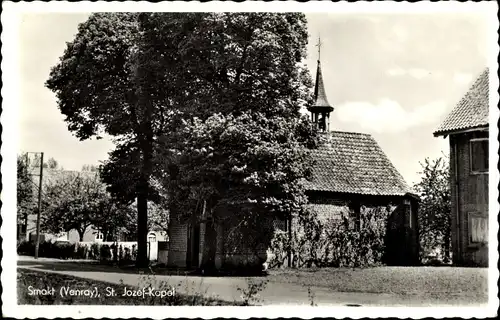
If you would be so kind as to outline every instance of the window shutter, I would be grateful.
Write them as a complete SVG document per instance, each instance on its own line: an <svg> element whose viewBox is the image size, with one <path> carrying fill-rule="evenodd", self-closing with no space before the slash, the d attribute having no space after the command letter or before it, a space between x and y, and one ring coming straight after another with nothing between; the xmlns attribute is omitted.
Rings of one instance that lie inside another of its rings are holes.
<svg viewBox="0 0 500 320"><path fill-rule="evenodd" d="M488 172L489 161L488 139L471 139L470 144L470 151L471 173L484 173Z"/></svg>

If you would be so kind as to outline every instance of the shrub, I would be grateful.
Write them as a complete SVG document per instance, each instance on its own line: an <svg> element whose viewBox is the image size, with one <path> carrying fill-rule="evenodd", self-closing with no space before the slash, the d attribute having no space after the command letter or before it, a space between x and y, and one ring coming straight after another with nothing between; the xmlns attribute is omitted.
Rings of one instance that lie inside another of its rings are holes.
<svg viewBox="0 0 500 320"><path fill-rule="evenodd" d="M77 248L75 244L65 243L53 243L49 241L45 241L39 243L39 249L38 253L39 257L55 258L62 259L73 259L78 258ZM34 256L35 254L35 243L26 241L24 241L18 246L17 250L18 254Z"/></svg>
<svg viewBox="0 0 500 320"><path fill-rule="evenodd" d="M123 261L131 261L132 259L132 249L128 247L126 247L122 250L124 251L123 257Z"/></svg>
<svg viewBox="0 0 500 320"><path fill-rule="evenodd" d="M135 261L137 257L137 247L134 243L134 245L132 245L131 252L131 260Z"/></svg>
<svg viewBox="0 0 500 320"><path fill-rule="evenodd" d="M56 258L63 259L74 259L75 257L75 244L67 243L58 243L56 242L51 250L55 250L54 251Z"/></svg>
<svg viewBox="0 0 500 320"><path fill-rule="evenodd" d="M88 244L76 243L43 241L39 244L39 257L43 257L61 259L87 259L105 261L112 260L117 263L129 263L135 260L137 254L136 245L129 247L122 244L115 244L109 245L97 243ZM17 245L17 253L20 255L25 255L34 256L35 250L35 245L33 242L23 241Z"/></svg>
<svg viewBox="0 0 500 320"><path fill-rule="evenodd" d="M389 208L377 207L375 208L362 208L360 216L360 229L356 228L352 220L348 219L348 214L342 214L340 219L331 219L321 220L314 211L307 211L296 219L297 223L296 229L292 233L291 241L287 234L281 231L277 231L271 243L271 254L272 258L269 262L270 267L282 267L286 260L288 250L291 248L293 255L293 267L361 267L378 265L382 264L385 250L384 239Z"/></svg>
<svg viewBox="0 0 500 320"><path fill-rule="evenodd" d="M277 229L275 234L271 241L270 248L268 255L270 255L270 259L267 261L269 269L283 267L285 264L287 259L290 246L289 236L287 232Z"/></svg>
<svg viewBox="0 0 500 320"><path fill-rule="evenodd" d="M17 248L17 252L19 255L23 255L34 256L35 252L35 246L33 242L25 241L21 241Z"/></svg>
<svg viewBox="0 0 500 320"><path fill-rule="evenodd" d="M90 246L89 255L89 259L95 260L99 260L100 256L100 247L98 243L94 243Z"/></svg>
<svg viewBox="0 0 500 320"><path fill-rule="evenodd" d="M75 259L86 259L88 258L89 250L88 246L77 243L76 246Z"/></svg>
<svg viewBox="0 0 500 320"><path fill-rule="evenodd" d="M119 245L118 254L118 260L121 262L125 260L124 250L124 246L123 245Z"/></svg>
<svg viewBox="0 0 500 320"><path fill-rule="evenodd" d="M135 245L133 245L130 247L123 245L119 245L118 254L118 263L121 264L128 264L134 261L136 256Z"/></svg>
<svg viewBox="0 0 500 320"><path fill-rule="evenodd" d="M118 245L115 243L114 243L110 245L110 254L111 252L113 262L117 263L119 258L118 255Z"/></svg>
<svg viewBox="0 0 500 320"><path fill-rule="evenodd" d="M55 245L52 242L48 241L44 241L46 242L41 242L39 245L39 255L40 257L57 258L58 254L59 255L56 251Z"/></svg>
<svg viewBox="0 0 500 320"><path fill-rule="evenodd" d="M101 245L100 248L99 252L100 252L99 260L104 261L106 261L110 259L112 255L110 246L105 244L103 245Z"/></svg>

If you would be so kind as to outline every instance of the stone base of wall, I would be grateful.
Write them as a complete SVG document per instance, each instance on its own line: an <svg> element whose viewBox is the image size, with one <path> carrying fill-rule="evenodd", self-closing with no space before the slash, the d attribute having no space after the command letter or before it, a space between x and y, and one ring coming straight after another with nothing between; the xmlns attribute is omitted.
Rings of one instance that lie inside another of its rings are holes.
<svg viewBox="0 0 500 320"><path fill-rule="evenodd" d="M488 267L489 263L488 262L488 246L484 246L479 248L470 248L464 253L462 257L458 257L454 260L454 264L458 266L484 267Z"/></svg>
<svg viewBox="0 0 500 320"><path fill-rule="evenodd" d="M217 255L216 262L219 261L222 268L249 268L253 269L266 270L266 264L265 264L268 259L267 253L266 252L257 255L253 254L241 254L221 255Z"/></svg>

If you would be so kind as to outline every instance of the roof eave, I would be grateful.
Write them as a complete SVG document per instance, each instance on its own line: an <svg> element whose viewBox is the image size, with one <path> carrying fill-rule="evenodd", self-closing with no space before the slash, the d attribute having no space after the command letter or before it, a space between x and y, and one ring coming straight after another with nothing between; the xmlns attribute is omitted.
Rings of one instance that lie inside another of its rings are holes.
<svg viewBox="0 0 500 320"><path fill-rule="evenodd" d="M418 198L418 196L412 193L408 192L404 192L384 193L366 192L360 191L354 192L356 191L343 191L331 189L324 188L306 187L306 192L323 192L327 193L344 194L352 195L365 196L376 196L397 197L401 197L410 196Z"/></svg>
<svg viewBox="0 0 500 320"><path fill-rule="evenodd" d="M452 130L439 130L433 133L434 137L444 136L442 137L445 138L449 135L469 132L480 131L488 131L489 129L489 125L487 124L485 125L481 125L473 127L464 128Z"/></svg>
<svg viewBox="0 0 500 320"><path fill-rule="evenodd" d="M307 110L311 112L331 112L335 109L329 105L328 106L324 105L313 105L308 107L307 106Z"/></svg>
<svg viewBox="0 0 500 320"><path fill-rule="evenodd" d="M405 196L413 198L416 200L420 200L420 197L416 194L411 192L407 192L405 195Z"/></svg>

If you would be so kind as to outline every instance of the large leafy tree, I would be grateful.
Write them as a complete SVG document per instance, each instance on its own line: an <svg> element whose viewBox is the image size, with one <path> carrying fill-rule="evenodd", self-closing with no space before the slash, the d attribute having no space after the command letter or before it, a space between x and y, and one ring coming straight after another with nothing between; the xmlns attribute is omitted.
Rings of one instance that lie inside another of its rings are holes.
<svg viewBox="0 0 500 320"><path fill-rule="evenodd" d="M172 204L177 219L196 223L208 216L212 218L213 224L208 224L212 229L205 233L206 252L203 263L205 268L212 268L214 261L214 251L217 235L216 225L222 226L226 253L241 253L241 250L249 250L257 253L265 249L266 244L270 243L273 232L273 220L278 219L286 219L303 212L303 205L307 202L301 180L308 177L310 173L310 160L298 133L308 132L313 136L313 129L305 119L285 120L271 119L257 113L252 115L245 114L237 117L217 114L203 121L197 119L190 125L185 127L183 146L179 148L180 154L176 163L177 177L170 177Z"/></svg>
<svg viewBox="0 0 500 320"><path fill-rule="evenodd" d="M74 132L78 138L83 140L107 134L115 138L116 150L111 153L110 159L103 169L103 179L110 184L110 190L124 202L131 202L137 197L138 215L138 251L137 266L147 266L147 202L150 195L149 177L153 167L154 139L163 128L164 113L169 104L160 104L161 97L154 96L160 86L167 83L161 80L154 65L155 61L144 48L144 34L141 30L141 13L97 13L91 15L88 20L80 25L74 40L68 43L65 51L59 62L52 70L46 86L56 93L59 108L68 124L68 129Z"/></svg>
<svg viewBox="0 0 500 320"><path fill-rule="evenodd" d="M43 212L41 224L42 230L56 234L63 232L68 232L74 229L78 232L80 241L83 241L84 234L93 223L93 218L99 206L99 202L105 192L103 184L101 183L97 174L86 174L68 171L60 171L51 177L44 187L44 191L42 201L42 208Z"/></svg>
<svg viewBox="0 0 500 320"><path fill-rule="evenodd" d="M157 204L149 200L148 205L148 233L151 231L159 231L164 232L168 234L169 216L168 210L165 210L165 207ZM130 235L134 235L137 231L137 217L136 210L131 206L128 208L133 212L129 216L126 227L123 228L125 234Z"/></svg>
<svg viewBox="0 0 500 320"><path fill-rule="evenodd" d="M63 169L61 168L60 168L59 163L52 157L48 159L47 162L44 163L44 168L47 169L51 169L53 170L58 169Z"/></svg>
<svg viewBox="0 0 500 320"><path fill-rule="evenodd" d="M81 172L59 171L52 174L48 183L44 186L43 203L42 229L52 233L68 232L73 229L78 232L80 241L83 241L84 234L91 225L103 233L105 239L114 238L128 226L131 220L130 214L134 211L129 207L114 199L106 190L106 186L102 183L98 172Z"/></svg>
<svg viewBox="0 0 500 320"><path fill-rule="evenodd" d="M97 172L99 171L99 167L95 165L83 165L81 169L82 172Z"/></svg>
<svg viewBox="0 0 500 320"><path fill-rule="evenodd" d="M451 235L451 197L448 160L447 157L440 157L434 160L427 158L420 164L422 168L420 181L414 185L415 192L420 196L421 202L419 208L419 230L422 250L424 255L437 248L443 252L445 261L449 261L450 257Z"/></svg>
<svg viewBox="0 0 500 320"><path fill-rule="evenodd" d="M81 139L99 137L104 133L113 136L117 146L102 170L104 179L110 186L110 191L125 202L137 199L138 225L138 267L147 264L147 204L149 199L156 201L157 194L150 184L151 176L176 175L175 152L163 158L158 152L164 148L175 150L179 148L175 139L168 139L177 136L174 132L187 121L196 116L204 120L218 112L229 113L235 116L256 112L277 122L298 117L298 109L309 99L310 77L301 63L305 55L307 40L306 22L303 14L233 13L102 13L91 15L85 23L81 24L74 40L68 44L59 64L54 67L46 86L56 92L59 108L66 117L69 129ZM157 143L163 136L161 149ZM166 169L162 164L169 163Z"/></svg>
<svg viewBox="0 0 500 320"><path fill-rule="evenodd" d="M109 193L103 191L95 204L93 213L89 216L89 220L94 228L95 228L101 232L105 241L116 241L123 233L128 233L132 227L135 231L137 214L133 207L122 203L113 198Z"/></svg>
<svg viewBox="0 0 500 320"><path fill-rule="evenodd" d="M314 147L315 132L307 119L300 116L300 108L311 102L309 74L301 63L306 53L307 35L305 18L302 14L225 13L208 15L192 27L186 41L182 42L181 56L189 85L186 90L186 100L191 108L186 108L171 117L174 129L162 139L164 160L161 171L168 179L172 217L196 222L208 215L212 217L214 224L208 224L205 240L207 250L205 268L213 267L216 232L215 225L230 225L227 237L242 235L241 239L225 239L228 252L232 242L245 242L246 248L259 250L259 246L268 242L271 232L265 226L272 226L272 220L299 213L306 200L300 180L307 177L310 168L305 147ZM169 27L154 14L149 21L160 31ZM161 31L152 42L163 43ZM234 243L233 248L241 248L241 244Z"/></svg>

